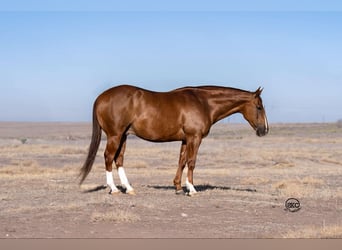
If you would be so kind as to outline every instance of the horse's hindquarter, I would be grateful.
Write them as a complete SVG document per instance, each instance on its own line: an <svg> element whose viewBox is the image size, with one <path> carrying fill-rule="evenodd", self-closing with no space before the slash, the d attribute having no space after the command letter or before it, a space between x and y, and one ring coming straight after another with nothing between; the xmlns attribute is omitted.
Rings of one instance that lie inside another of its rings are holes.
<svg viewBox="0 0 342 250"><path fill-rule="evenodd" d="M186 134L193 133L199 133L206 134L208 129L208 124L206 110L193 94L185 91L159 93L157 92L143 91L134 101L135 117L133 122L129 131L144 139L154 141L170 141L185 140Z"/></svg>

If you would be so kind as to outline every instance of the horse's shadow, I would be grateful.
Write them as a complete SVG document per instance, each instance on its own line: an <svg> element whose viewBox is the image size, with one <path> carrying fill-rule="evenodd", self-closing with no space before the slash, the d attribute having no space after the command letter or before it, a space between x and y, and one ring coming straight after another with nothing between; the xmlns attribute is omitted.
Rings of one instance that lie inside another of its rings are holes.
<svg viewBox="0 0 342 250"><path fill-rule="evenodd" d="M95 192L106 189L109 187L106 185L100 185L98 186L97 186L93 188L88 189L83 191L83 193L90 193ZM126 190L125 188L119 185L117 186L116 186L121 192L125 192Z"/></svg>
<svg viewBox="0 0 342 250"><path fill-rule="evenodd" d="M210 190L231 190L235 191L252 192L257 192L257 190L256 189L246 188L240 188L221 186L215 186L208 184L201 184L199 185L195 185L195 189L199 192L202 192ZM174 190L175 188L174 186L170 186L154 185L149 185L146 187L150 188L166 190ZM187 190L186 187L183 187L183 190L186 194Z"/></svg>
<svg viewBox="0 0 342 250"><path fill-rule="evenodd" d="M215 186L208 184L203 184L199 185L195 185L195 189L199 192L202 192L210 190L229 190L247 192L257 192L257 190L256 189L246 188L240 188L221 186ZM174 190L175 188L174 186L156 185L147 185L148 188L150 188L162 190ZM83 193L90 193L99 191L107 188L107 186L105 185L100 185L93 188L89 189L83 191ZM118 185L117 187L121 192L125 192L125 188L121 187L123 186ZM184 193L188 192L185 186L183 189Z"/></svg>

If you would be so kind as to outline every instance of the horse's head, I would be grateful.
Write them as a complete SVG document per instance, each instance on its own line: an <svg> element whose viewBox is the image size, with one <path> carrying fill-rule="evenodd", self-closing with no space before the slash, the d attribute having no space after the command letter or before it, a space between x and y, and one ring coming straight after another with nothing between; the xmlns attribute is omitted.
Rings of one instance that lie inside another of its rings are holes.
<svg viewBox="0 0 342 250"><path fill-rule="evenodd" d="M256 91L252 93L252 96L250 100L246 102L242 109L242 113L244 117L249 123L256 131L257 136L263 136L267 134L269 130L269 128L265 110L260 96L263 90L263 89L259 87Z"/></svg>

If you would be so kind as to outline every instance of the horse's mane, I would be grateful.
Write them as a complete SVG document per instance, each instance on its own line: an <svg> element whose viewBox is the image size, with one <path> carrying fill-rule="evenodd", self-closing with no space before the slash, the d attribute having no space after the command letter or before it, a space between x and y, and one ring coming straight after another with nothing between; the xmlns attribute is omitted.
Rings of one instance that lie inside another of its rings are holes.
<svg viewBox="0 0 342 250"><path fill-rule="evenodd" d="M172 91L179 91L189 89L194 90L198 89L199 90L205 90L209 91L220 90L224 91L231 90L233 92L239 92L250 93L252 92L248 91L232 87L217 86L211 85L205 85L201 86L189 86L178 88Z"/></svg>

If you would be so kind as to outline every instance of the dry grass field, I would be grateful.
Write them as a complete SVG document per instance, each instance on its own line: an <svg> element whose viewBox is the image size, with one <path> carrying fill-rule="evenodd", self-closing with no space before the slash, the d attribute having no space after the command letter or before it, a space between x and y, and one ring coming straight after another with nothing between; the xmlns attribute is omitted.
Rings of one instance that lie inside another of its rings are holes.
<svg viewBox="0 0 342 250"><path fill-rule="evenodd" d="M83 185L79 186L77 176L86 156L91 134L91 125L86 123L0 123L0 238L342 238L342 128L336 124L271 124L270 134L260 139L248 125L230 124L218 124L213 127L209 136L202 142L194 175L194 183L199 193L193 197L175 195L172 183L177 167L180 142L158 144L147 142L134 137L128 139L125 163L126 174L137 194L133 196L125 194L109 195L108 190L100 187L105 183L103 154L106 140L102 141L94 167ZM301 209L296 212L285 211L285 201L292 196L301 202ZM114 178L118 185L119 181L116 172Z"/></svg>

